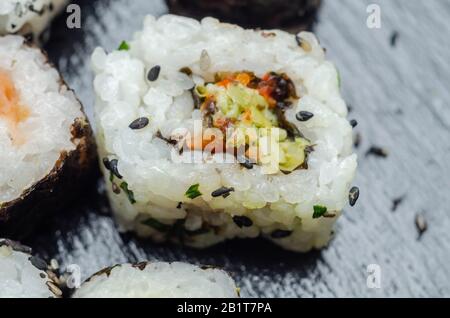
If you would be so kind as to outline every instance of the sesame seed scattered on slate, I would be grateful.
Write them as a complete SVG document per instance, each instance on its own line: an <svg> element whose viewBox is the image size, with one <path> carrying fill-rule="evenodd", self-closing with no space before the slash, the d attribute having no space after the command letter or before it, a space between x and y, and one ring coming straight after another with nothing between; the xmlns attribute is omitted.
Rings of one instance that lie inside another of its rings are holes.
<svg viewBox="0 0 450 318"><path fill-rule="evenodd" d="M428 227L427 221L426 221L425 217L421 214L417 214L415 218L415 224L419 234L419 239L421 238L423 234L427 231Z"/></svg>
<svg viewBox="0 0 450 318"><path fill-rule="evenodd" d="M373 146L369 148L369 149L366 153L366 157L370 156L371 155L383 158L387 158L388 157L388 153L387 150L381 147L375 146Z"/></svg>
<svg viewBox="0 0 450 318"><path fill-rule="evenodd" d="M391 211L394 212L396 211L399 206L400 206L403 201L405 197L403 196L401 197L399 197L392 200L392 206Z"/></svg>
<svg viewBox="0 0 450 318"><path fill-rule="evenodd" d="M395 47L397 43L399 35L400 34L396 31L392 32L392 33L390 37L390 43L391 47Z"/></svg>

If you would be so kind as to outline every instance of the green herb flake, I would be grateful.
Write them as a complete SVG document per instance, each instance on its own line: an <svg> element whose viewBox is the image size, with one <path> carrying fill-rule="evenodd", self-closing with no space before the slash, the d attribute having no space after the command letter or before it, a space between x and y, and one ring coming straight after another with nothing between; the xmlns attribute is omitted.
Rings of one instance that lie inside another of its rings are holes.
<svg viewBox="0 0 450 318"><path fill-rule="evenodd" d="M151 218L148 219L142 222L143 225L146 225L155 229L160 232L169 232L172 228L173 226L161 223L161 222L155 219Z"/></svg>
<svg viewBox="0 0 450 318"><path fill-rule="evenodd" d="M313 219L317 219L324 216L327 212L327 207L316 205L314 207Z"/></svg>
<svg viewBox="0 0 450 318"><path fill-rule="evenodd" d="M111 171L110 174L109 178L110 182L113 182L114 180L114 175Z"/></svg>
<svg viewBox="0 0 450 318"><path fill-rule="evenodd" d="M195 184L191 186L190 186L188 190L186 191L185 196L189 198L190 199L194 199L202 195L202 194L199 190L199 184Z"/></svg>
<svg viewBox="0 0 450 318"><path fill-rule="evenodd" d="M118 49L120 51L126 51L130 50L130 46L129 45L126 41L122 41Z"/></svg>
<svg viewBox="0 0 450 318"><path fill-rule="evenodd" d="M136 202L135 197L134 199L134 194L130 189L129 191L128 184L126 182L122 182L120 185L120 188L126 193L131 204L135 204Z"/></svg>

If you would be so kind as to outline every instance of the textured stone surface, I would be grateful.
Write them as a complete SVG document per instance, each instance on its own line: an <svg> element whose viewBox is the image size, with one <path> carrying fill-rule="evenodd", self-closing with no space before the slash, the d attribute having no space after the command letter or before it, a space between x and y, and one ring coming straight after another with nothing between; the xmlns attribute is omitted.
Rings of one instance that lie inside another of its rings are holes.
<svg viewBox="0 0 450 318"><path fill-rule="evenodd" d="M355 184L361 188L361 197L355 208L348 208L338 223L337 237L326 250L303 255L286 252L262 240L230 242L205 251L199 251L168 245L162 246L136 240L130 235L119 234L109 214L107 201L93 189L64 219L50 220L40 234L26 242L43 256L56 258L63 267L73 263L80 264L85 278L103 267L119 262L148 260L186 261L220 266L231 272L241 287L243 296L286 297L411 297L431 297L450 296L450 118L450 92L448 85L450 74L448 35L450 31L450 2L437 0L380 0L382 27L377 30L366 28L368 1L352 0L324 0L315 29L322 43L328 50L328 56L340 68L343 94L353 110L349 115L360 123L354 131L361 134L362 140L358 152L360 157L358 175ZM145 13L161 14L167 11L163 1L131 0L82 1L83 28L79 30L66 30L63 17L53 27L51 41L47 46L50 56L74 89L91 115L94 98L91 87L92 77L89 66L89 55L98 44L112 50L140 27ZM366 284L367 274L366 269L368 264L379 264L381 268L381 289L369 289ZM428 229L419 240L414 219L420 212L428 222ZM364 155L372 145L384 147L390 153L386 159ZM404 196L404 200L392 212L393 200ZM390 45L393 32L399 32L394 46Z"/></svg>

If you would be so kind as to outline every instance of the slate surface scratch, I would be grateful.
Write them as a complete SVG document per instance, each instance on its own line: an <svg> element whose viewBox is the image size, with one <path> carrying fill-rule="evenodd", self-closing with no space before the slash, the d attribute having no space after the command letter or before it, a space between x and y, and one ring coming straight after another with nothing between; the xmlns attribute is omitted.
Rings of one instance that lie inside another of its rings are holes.
<svg viewBox="0 0 450 318"><path fill-rule="evenodd" d="M362 134L362 143L357 151L360 157L358 175L355 184L361 188L361 198L354 209L347 208L338 225L336 238L327 249L302 255L286 252L262 240L230 242L205 251L199 251L168 245L157 245L137 240L132 236L119 234L109 214L107 201L93 188L72 211L62 211L62 216L49 221L39 234L27 242L42 256L57 259L63 267L75 263L81 266L84 278L105 266L120 262L147 260L185 261L222 266L233 274L242 290L243 296L256 297L395 297L450 297L450 92L448 88L450 77L450 46L448 42L450 31L450 2L443 0L400 0L396 1L324 0L315 31L340 71L344 98L354 107L349 117L357 119L359 124L355 130ZM89 68L89 55L96 46L114 49L140 27L145 13L161 14L167 11L162 1L128 0L81 1L83 29L67 30L62 17L53 27L51 41L47 46L51 57L80 98L91 116L94 98L91 90L92 75ZM367 5L373 2L381 5L382 29L366 28ZM367 274L366 269L368 264L378 264L381 268L381 289L369 289L366 284ZM428 229L419 240L414 218L418 213L423 214L428 223ZM363 155L373 145L382 146L390 152L386 159ZM393 200L405 196L395 212L391 211ZM399 33L394 47L390 44L393 32Z"/></svg>

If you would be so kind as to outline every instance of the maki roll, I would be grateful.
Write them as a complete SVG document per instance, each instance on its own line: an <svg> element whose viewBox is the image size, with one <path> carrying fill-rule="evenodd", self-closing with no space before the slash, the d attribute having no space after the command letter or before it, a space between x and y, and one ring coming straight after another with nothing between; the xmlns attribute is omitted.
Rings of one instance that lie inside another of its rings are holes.
<svg viewBox="0 0 450 318"><path fill-rule="evenodd" d="M0 3L0 35L11 34L20 34L25 36L29 39L38 39L39 35L45 30L49 23L64 7L68 2L68 0L2 0Z"/></svg>
<svg viewBox="0 0 450 318"><path fill-rule="evenodd" d="M321 0L211 0L168 0L168 5L171 13L182 15L198 19L209 16L214 17L226 22L238 24L244 27L273 29L271 28L283 28L297 31L310 29L315 21L317 12L321 4Z"/></svg>
<svg viewBox="0 0 450 318"><path fill-rule="evenodd" d="M90 126L82 110L82 106L73 93L64 83L55 68L49 64L45 55L39 50L24 44L24 37L9 35L0 38L0 163L0 233L12 238L23 237L41 220L45 218L46 213L60 208L66 201L71 199L80 182L87 174L96 155Z"/></svg>
<svg viewBox="0 0 450 318"><path fill-rule="evenodd" d="M238 291L232 278L225 272L221 270L212 268L202 268L189 264L177 262L173 263L153 262L151 263L143 262L138 264L124 264L104 269L91 277L74 293L73 298L235 298L239 297Z"/></svg>
<svg viewBox="0 0 450 318"><path fill-rule="evenodd" d="M55 281L56 276L52 271L48 269L46 262L39 258L31 255L31 249L16 242L4 239L0 239L0 298L57 298L61 297L62 293Z"/></svg>
<svg viewBox="0 0 450 318"><path fill-rule="evenodd" d="M352 153L352 127L346 118L347 108L340 94L338 72L326 58L314 34L303 32L295 36L283 31L265 31L245 30L237 26L222 23L212 18L205 18L201 23L189 18L167 15L157 19L151 16L146 18L143 30L137 33L132 41L123 43L118 50L108 54L101 48L96 49L92 58L95 74L97 137L100 156L112 207L122 228L159 242L171 240L201 249L228 239L264 237L290 250L301 251L324 247L331 238L333 225L346 204L357 165L356 155Z"/></svg>

